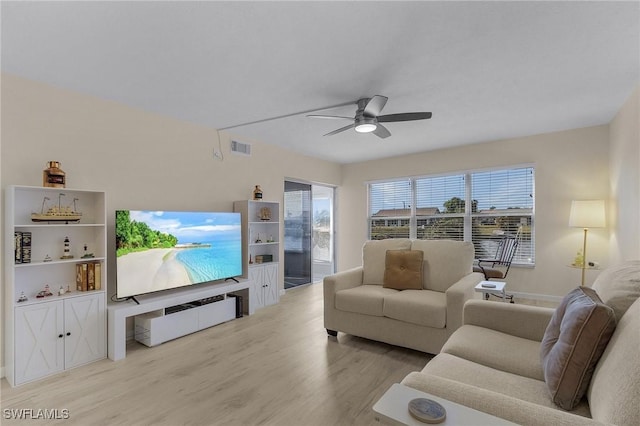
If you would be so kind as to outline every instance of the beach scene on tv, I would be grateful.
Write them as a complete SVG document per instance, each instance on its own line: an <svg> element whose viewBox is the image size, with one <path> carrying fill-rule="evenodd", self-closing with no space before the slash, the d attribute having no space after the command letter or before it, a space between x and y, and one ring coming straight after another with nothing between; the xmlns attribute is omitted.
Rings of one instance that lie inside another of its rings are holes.
<svg viewBox="0 0 640 426"><path fill-rule="evenodd" d="M238 276L242 273L241 237L240 214L223 212L180 212L117 210L116 214L117 292L119 298Z"/></svg>

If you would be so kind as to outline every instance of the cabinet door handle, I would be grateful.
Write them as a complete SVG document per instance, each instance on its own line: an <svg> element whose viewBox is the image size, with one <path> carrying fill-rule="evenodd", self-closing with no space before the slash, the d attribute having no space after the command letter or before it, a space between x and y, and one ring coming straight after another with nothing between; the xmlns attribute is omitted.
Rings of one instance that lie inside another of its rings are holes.
<svg viewBox="0 0 640 426"><path fill-rule="evenodd" d="M58 338L59 336L59 338L63 338L63 334L59 334Z"/></svg>
<svg viewBox="0 0 640 426"><path fill-rule="evenodd" d="M70 336L71 334L72 333L68 332L67 331L66 336Z"/></svg>

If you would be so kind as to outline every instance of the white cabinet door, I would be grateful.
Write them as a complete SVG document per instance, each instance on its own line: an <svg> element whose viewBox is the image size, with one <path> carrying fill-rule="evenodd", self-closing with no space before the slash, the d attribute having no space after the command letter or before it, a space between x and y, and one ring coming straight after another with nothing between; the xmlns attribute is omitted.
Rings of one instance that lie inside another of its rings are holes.
<svg viewBox="0 0 640 426"><path fill-rule="evenodd" d="M278 303L279 299L278 280L278 264L264 265L264 306L270 305Z"/></svg>
<svg viewBox="0 0 640 426"><path fill-rule="evenodd" d="M104 358L106 354L105 335L106 321L104 305L104 293L99 293L65 300L64 306L65 334L64 344L65 348L65 368L70 368Z"/></svg>
<svg viewBox="0 0 640 426"><path fill-rule="evenodd" d="M15 308L15 384L20 384L46 376L70 368L106 357L106 311L104 307L104 292L84 296Z"/></svg>
<svg viewBox="0 0 640 426"><path fill-rule="evenodd" d="M261 266L249 267L249 279L251 282L252 287L249 293L250 295L250 306L252 306L252 309L259 309L265 306L264 293L264 267Z"/></svg>
<svg viewBox="0 0 640 426"><path fill-rule="evenodd" d="M15 313L15 383L19 384L64 370L64 334L63 301L53 301L51 302L16 308Z"/></svg>
<svg viewBox="0 0 640 426"><path fill-rule="evenodd" d="M279 299L278 280L278 263L266 264L258 266L254 266L249 269L249 278L253 284L250 292L250 302L254 309L258 309L273 304L278 303Z"/></svg>

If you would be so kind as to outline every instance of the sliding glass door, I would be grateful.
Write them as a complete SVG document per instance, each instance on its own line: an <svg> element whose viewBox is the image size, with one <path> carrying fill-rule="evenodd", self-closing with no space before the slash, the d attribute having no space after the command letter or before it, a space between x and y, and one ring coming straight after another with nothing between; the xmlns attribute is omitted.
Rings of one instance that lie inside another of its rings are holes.
<svg viewBox="0 0 640 426"><path fill-rule="evenodd" d="M312 185L312 209L313 213L312 228L312 274L313 282L321 282L324 276L330 275L335 272L334 263L334 188L320 185Z"/></svg>
<svg viewBox="0 0 640 426"><path fill-rule="evenodd" d="M284 284L286 289L311 282L311 185L297 182L285 181L284 204L284 253L285 257L284 268Z"/></svg>
<svg viewBox="0 0 640 426"><path fill-rule="evenodd" d="M333 232L333 188L324 186L290 181L285 181L284 204L284 266L285 272L284 283L286 289L309 283L321 281L324 276L334 273Z"/></svg>

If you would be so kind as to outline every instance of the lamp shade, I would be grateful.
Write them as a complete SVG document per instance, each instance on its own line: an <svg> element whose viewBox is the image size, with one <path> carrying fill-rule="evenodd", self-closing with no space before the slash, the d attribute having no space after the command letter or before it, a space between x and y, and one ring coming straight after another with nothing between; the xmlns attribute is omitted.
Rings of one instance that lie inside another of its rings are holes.
<svg viewBox="0 0 640 426"><path fill-rule="evenodd" d="M605 227L605 204L604 200L572 200L569 222L569 227L592 228L598 228Z"/></svg>

